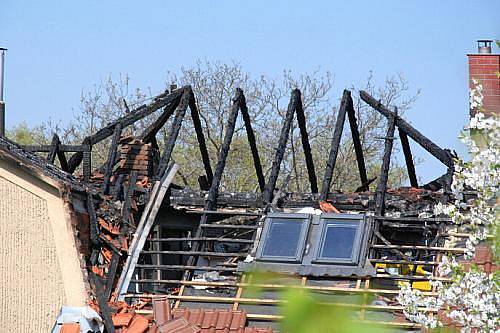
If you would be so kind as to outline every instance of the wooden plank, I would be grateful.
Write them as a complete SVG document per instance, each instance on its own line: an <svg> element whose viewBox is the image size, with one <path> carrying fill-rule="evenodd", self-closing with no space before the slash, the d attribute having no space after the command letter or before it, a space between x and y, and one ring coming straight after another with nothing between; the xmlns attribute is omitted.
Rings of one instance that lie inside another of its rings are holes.
<svg viewBox="0 0 500 333"><path fill-rule="evenodd" d="M195 96L192 90L190 88L190 93L189 106L191 114L191 118L194 126L197 139L202 160L204 166L208 184L211 184L213 180L213 174L210 162L210 158L206 143L205 137L203 133L203 129L201 124L199 112L196 101Z"/></svg>
<svg viewBox="0 0 500 333"><path fill-rule="evenodd" d="M281 163L283 159L285 152L288 140L291 124L293 120L293 116L298 104L300 96L300 92L298 89L294 89L292 92L286 115L283 124L274 160L273 161L269 178L267 182L262 196L263 198L264 204L268 205L272 202L273 196L280 170Z"/></svg>
<svg viewBox="0 0 500 333"><path fill-rule="evenodd" d="M265 187L265 179L261 163L254 132L251 123L251 121L246 102L245 96L243 95L240 105L240 108L245 127L250 148L252 155L253 160L257 178L261 192L263 192Z"/></svg>
<svg viewBox="0 0 500 333"><path fill-rule="evenodd" d="M395 113L396 115L389 118L388 125L387 134L385 140L385 145L384 152L380 174L379 180L376 191L375 196L375 209L377 215L383 216L385 212L385 197L387 189L387 184L389 173L391 157L393 146L395 126L397 113Z"/></svg>
<svg viewBox="0 0 500 333"><path fill-rule="evenodd" d="M54 164L55 158L59 148L60 142L60 140L57 134L55 133L54 133L51 144L51 148L49 152L47 157L47 161L52 164Z"/></svg>
<svg viewBox="0 0 500 333"><path fill-rule="evenodd" d="M150 143L157 133L164 125L173 113L179 104L181 96L179 96L172 100L172 102L165 106L162 113L160 115L154 122L147 127L139 137L140 140L145 143Z"/></svg>
<svg viewBox="0 0 500 333"><path fill-rule="evenodd" d="M347 109L347 113L354 147L357 161L360 178L361 186L359 189L360 192L369 190L369 182L367 177L367 173L363 153L361 140L359 131L355 112L353 102L351 95L350 94L348 98Z"/></svg>
<svg viewBox="0 0 500 333"><path fill-rule="evenodd" d="M243 288L241 287L239 287L236 292L235 298L241 298L243 292ZM232 310L234 311L238 310L239 304L240 303L236 301L233 303ZM243 274L240 280L243 284L245 282L247 274ZM250 277L251 279L251 276Z"/></svg>
<svg viewBox="0 0 500 333"><path fill-rule="evenodd" d="M345 119L348 102L350 95L350 91L344 89L343 95L337 117L334 132L331 143L330 151L325 170L320 197L320 200L324 201L327 200L330 187L337 158L339 150Z"/></svg>
<svg viewBox="0 0 500 333"><path fill-rule="evenodd" d="M162 155L156 172L155 179L161 179L170 162L174 147L181 128L184 117L187 109L190 96L189 90L187 89L182 93L181 99L177 108L176 114L171 127L168 138L167 138L163 155Z"/></svg>
<svg viewBox="0 0 500 333"><path fill-rule="evenodd" d="M318 193L317 176L316 178L315 168L312 155L308 134L306 127L306 120L302 102L300 94L297 103L296 111L297 123L298 123L301 135L301 139L304 153L309 180L311 188L311 193Z"/></svg>
<svg viewBox="0 0 500 333"><path fill-rule="evenodd" d="M109 149L107 162L105 171L104 175L103 186L103 192L105 195L109 193L110 178L111 178L114 166L116 162L117 150L119 141L122 131L121 123L116 125L118 126L115 127L111 142Z"/></svg>
<svg viewBox="0 0 500 333"><path fill-rule="evenodd" d="M411 150L408 138L405 132L400 128L398 128L399 135L407 168L409 180L410 180L411 187L418 188L418 183L416 175L415 167L413 161Z"/></svg>
<svg viewBox="0 0 500 333"><path fill-rule="evenodd" d="M153 225L166 193L178 169L178 165L174 164L172 166L165 175L162 180L156 181L148 203L142 215L136 232L129 248L128 256L121 275L117 285L116 292L118 300L123 300L123 296L127 291L141 252L151 229Z"/></svg>

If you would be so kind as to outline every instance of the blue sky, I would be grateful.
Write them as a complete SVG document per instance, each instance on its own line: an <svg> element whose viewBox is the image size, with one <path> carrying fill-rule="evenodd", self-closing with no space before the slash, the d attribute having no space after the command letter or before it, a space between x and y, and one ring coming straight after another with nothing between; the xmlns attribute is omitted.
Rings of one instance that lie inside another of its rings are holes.
<svg viewBox="0 0 500 333"><path fill-rule="evenodd" d="M245 70L254 75L279 76L283 69L290 69L295 73L308 72L318 69L331 71L335 76L335 94L340 97L343 87L362 83L371 69L378 80L399 73L404 75L414 90L421 89L422 95L405 117L438 144L462 151L456 137L468 116L467 65L466 54L476 52L476 40L481 38L500 39L500 1L447 0L391 1L219 1L49 1L0 0L0 46L8 47L6 78L7 126L12 126L22 121L34 126L50 117L55 120L69 121L78 107L82 89L89 89L110 74L128 73L133 87L150 88L155 92L163 88L167 71L177 71L183 66L190 66L198 59L240 62ZM424 152L415 148L416 155L425 159L425 163L416 168L424 181L438 176L443 169Z"/></svg>

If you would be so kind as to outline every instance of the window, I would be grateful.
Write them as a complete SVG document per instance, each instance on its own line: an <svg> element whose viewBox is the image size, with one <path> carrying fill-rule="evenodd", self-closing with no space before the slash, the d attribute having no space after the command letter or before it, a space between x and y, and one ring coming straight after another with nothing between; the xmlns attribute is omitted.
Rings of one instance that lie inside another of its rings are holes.
<svg viewBox="0 0 500 333"><path fill-rule="evenodd" d="M368 251L368 241L371 235L371 223L365 222L365 216L361 214L324 214L319 215L298 213L290 214L274 213L267 216L263 225L255 254L255 260L244 261L238 263L238 271L245 272L259 270L288 273L309 276L375 276L376 270L366 258Z"/></svg>
<svg viewBox="0 0 500 333"><path fill-rule="evenodd" d="M320 237L317 242L316 251L314 262L327 263L350 264L356 264L359 259L360 245L363 227L363 217L359 215L337 214L323 214L320 221L319 226Z"/></svg>
<svg viewBox="0 0 500 333"><path fill-rule="evenodd" d="M257 251L257 259L267 261L290 262L300 262L302 258L310 220L308 214L269 214L264 224L262 235L263 235Z"/></svg>

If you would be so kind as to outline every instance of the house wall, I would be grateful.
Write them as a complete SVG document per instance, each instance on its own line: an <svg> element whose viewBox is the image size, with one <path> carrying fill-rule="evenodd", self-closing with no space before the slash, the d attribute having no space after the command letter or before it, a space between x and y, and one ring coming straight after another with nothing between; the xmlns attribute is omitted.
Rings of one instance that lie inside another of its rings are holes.
<svg viewBox="0 0 500 333"><path fill-rule="evenodd" d="M0 286L0 321L5 332L49 332L62 305L84 306L87 298L82 272L69 219L69 213L65 211L64 204L56 188L23 171L19 168L0 159L0 275L2 279Z"/></svg>

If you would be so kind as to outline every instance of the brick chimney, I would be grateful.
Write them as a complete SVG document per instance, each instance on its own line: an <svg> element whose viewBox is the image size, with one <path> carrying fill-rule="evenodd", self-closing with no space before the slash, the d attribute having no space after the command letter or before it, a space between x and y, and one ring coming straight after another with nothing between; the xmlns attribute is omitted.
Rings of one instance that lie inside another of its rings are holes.
<svg viewBox="0 0 500 333"><path fill-rule="evenodd" d="M474 54L468 54L469 70L469 87L472 88L473 86L472 80L474 79L480 82L483 88L482 92L484 97L483 102L483 106L486 114L490 114L494 113L500 117L500 80L496 73L500 71L500 54L491 54L491 40L478 40L478 53ZM471 110L471 117L474 113L474 110Z"/></svg>

